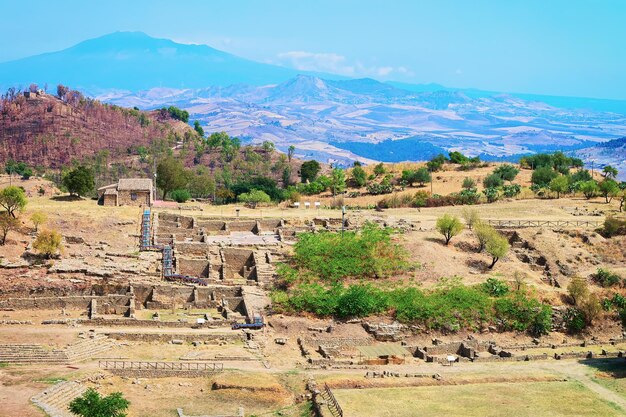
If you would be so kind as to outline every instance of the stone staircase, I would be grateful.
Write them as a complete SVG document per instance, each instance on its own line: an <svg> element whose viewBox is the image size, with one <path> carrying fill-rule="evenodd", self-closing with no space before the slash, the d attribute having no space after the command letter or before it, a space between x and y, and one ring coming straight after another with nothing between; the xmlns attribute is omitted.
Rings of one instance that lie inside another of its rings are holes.
<svg viewBox="0 0 626 417"><path fill-rule="evenodd" d="M36 344L0 344L0 363L4 362L9 363L36 363L59 364L83 361L110 349L115 346L115 342L103 335L93 335L95 336L80 340L70 345L63 349L48 349L42 345Z"/></svg>
<svg viewBox="0 0 626 417"><path fill-rule="evenodd" d="M42 409L45 413L51 417L77 417L67 409L71 401L85 392L87 388L78 382L70 381L57 383L31 398L32 402Z"/></svg>
<svg viewBox="0 0 626 417"><path fill-rule="evenodd" d="M62 350L55 349L51 350L47 349L43 346L38 344L0 344L0 362L13 363L63 363L67 362L68 358L67 354Z"/></svg>
<svg viewBox="0 0 626 417"><path fill-rule="evenodd" d="M92 358L97 355L110 349L115 346L115 342L104 335L95 335L93 336L79 341L68 346L65 350L66 354L70 362L77 362Z"/></svg>

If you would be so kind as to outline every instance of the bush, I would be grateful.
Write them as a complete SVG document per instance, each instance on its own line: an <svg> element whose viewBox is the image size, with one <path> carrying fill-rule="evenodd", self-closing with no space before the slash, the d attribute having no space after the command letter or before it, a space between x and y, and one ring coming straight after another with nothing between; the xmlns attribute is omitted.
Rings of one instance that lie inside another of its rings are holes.
<svg viewBox="0 0 626 417"><path fill-rule="evenodd" d="M626 235L626 219L622 219L610 216L606 216L603 226L601 230L601 234L605 237L609 238L615 236Z"/></svg>
<svg viewBox="0 0 626 417"><path fill-rule="evenodd" d="M547 334L551 328L551 322L552 310L550 306L543 304L529 293L522 291L515 291L509 295L495 300L495 313L503 330L527 331L531 334L537 336Z"/></svg>
<svg viewBox="0 0 626 417"><path fill-rule="evenodd" d="M491 188L486 188L483 190L483 194L484 194L486 198L488 203L492 203L498 200L499 198L499 192L498 188L489 187Z"/></svg>
<svg viewBox="0 0 626 417"><path fill-rule="evenodd" d="M183 203L187 201L191 198L191 195L189 191L185 189L178 189L171 192L170 195L171 198L178 203Z"/></svg>
<svg viewBox="0 0 626 417"><path fill-rule="evenodd" d="M521 186L518 184L508 184L510 185L505 185L502 187L503 195L508 198L512 198L518 196L521 192Z"/></svg>
<svg viewBox="0 0 626 417"><path fill-rule="evenodd" d="M486 242L485 247L486 252L492 257L492 262L489 266L489 270L493 268L498 260L503 257L507 254L510 247L508 240L503 236L499 233L495 232L497 233L490 234Z"/></svg>
<svg viewBox="0 0 626 417"><path fill-rule="evenodd" d="M445 244L448 245L451 239L455 236L459 234L465 227L457 217L446 214L445 215L437 219L436 226L437 231L444 236Z"/></svg>
<svg viewBox="0 0 626 417"><path fill-rule="evenodd" d="M465 189L475 189L476 187L476 181L473 179L469 177L465 177L462 183L462 188Z"/></svg>
<svg viewBox="0 0 626 417"><path fill-rule="evenodd" d="M406 259L407 255L401 246L391 241L392 230L382 228L372 223L366 223L359 232L345 232L343 237L338 233L331 232L309 233L303 233L294 248L295 253L293 259L296 268L307 271L325 280L336 281L348 277L369 278L384 277L403 269L407 266Z"/></svg>
<svg viewBox="0 0 626 417"><path fill-rule="evenodd" d="M497 167L494 171L494 175L499 176L502 180L509 181L513 181L519 172L519 169L514 166L510 164L504 164Z"/></svg>
<svg viewBox="0 0 626 417"><path fill-rule="evenodd" d="M598 268L596 273L594 277L595 281L599 283L603 287L611 287L619 284L622 282L622 278L617 274L611 271L602 268Z"/></svg>
<svg viewBox="0 0 626 417"><path fill-rule="evenodd" d="M491 277L486 280L486 282L482 284L482 288L484 292L491 296L496 297L500 297L506 295L509 291L509 286L504 282L495 278Z"/></svg>
<svg viewBox="0 0 626 417"><path fill-rule="evenodd" d="M474 234L478 240L479 244L478 252L482 252L485 248L489 240L494 236L498 234L494 227L486 223L480 221L474 224Z"/></svg>
<svg viewBox="0 0 626 417"><path fill-rule="evenodd" d="M33 248L46 258L49 258L54 255L62 249L61 241L62 239L61 235L57 231L51 230L42 230L37 237L33 243Z"/></svg>
<svg viewBox="0 0 626 417"><path fill-rule="evenodd" d="M587 181L580 183L579 188L580 192L582 192L586 199L590 199L596 196L599 190L597 182L593 180L589 180L591 181Z"/></svg>
<svg viewBox="0 0 626 417"><path fill-rule="evenodd" d="M496 188L500 187L504 184L503 179L499 175L494 173L488 176L483 180L483 184L484 188Z"/></svg>
<svg viewBox="0 0 626 417"><path fill-rule="evenodd" d="M563 321L565 326L569 332L573 334L577 334L581 332L585 329L586 325L584 314L576 307L569 307L566 311L563 317Z"/></svg>
<svg viewBox="0 0 626 417"><path fill-rule="evenodd" d="M380 183L373 183L368 185L367 188L367 192L372 195L376 195L387 194L391 193L393 191L393 187L389 181L384 180Z"/></svg>

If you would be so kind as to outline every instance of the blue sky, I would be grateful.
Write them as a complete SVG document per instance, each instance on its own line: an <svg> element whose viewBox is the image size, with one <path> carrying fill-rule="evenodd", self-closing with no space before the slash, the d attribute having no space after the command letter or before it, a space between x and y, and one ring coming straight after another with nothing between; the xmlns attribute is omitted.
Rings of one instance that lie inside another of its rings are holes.
<svg viewBox="0 0 626 417"><path fill-rule="evenodd" d="M249 59L304 69L338 73L351 76L419 83L436 82L447 86L511 92L626 99L626 1L622 0L456 0L395 0L263 0L208 0L146 1L24 0L20 1L0 0L0 62L44 52L62 49L84 40L119 30L140 30L152 36L169 38L184 43L203 43Z"/></svg>

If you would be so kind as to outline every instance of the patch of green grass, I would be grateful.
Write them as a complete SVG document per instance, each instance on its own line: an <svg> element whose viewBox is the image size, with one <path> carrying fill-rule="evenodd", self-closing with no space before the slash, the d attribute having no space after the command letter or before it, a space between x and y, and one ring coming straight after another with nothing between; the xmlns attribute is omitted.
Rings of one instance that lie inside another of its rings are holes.
<svg viewBox="0 0 626 417"><path fill-rule="evenodd" d="M35 382L39 382L49 384L51 385L60 382L67 381L67 377L57 377L49 376L51 377L39 378L41 379L36 379Z"/></svg>

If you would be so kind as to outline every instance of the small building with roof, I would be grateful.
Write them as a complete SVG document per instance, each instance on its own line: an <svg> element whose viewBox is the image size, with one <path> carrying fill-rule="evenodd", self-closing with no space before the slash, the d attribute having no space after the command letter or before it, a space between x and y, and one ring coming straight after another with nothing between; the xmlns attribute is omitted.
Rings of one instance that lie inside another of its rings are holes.
<svg viewBox="0 0 626 417"><path fill-rule="evenodd" d="M153 187L152 180L148 178L130 178L126 179L121 179L116 183L98 188L99 204L106 206L120 206L124 205L137 206L152 206L153 202Z"/></svg>

